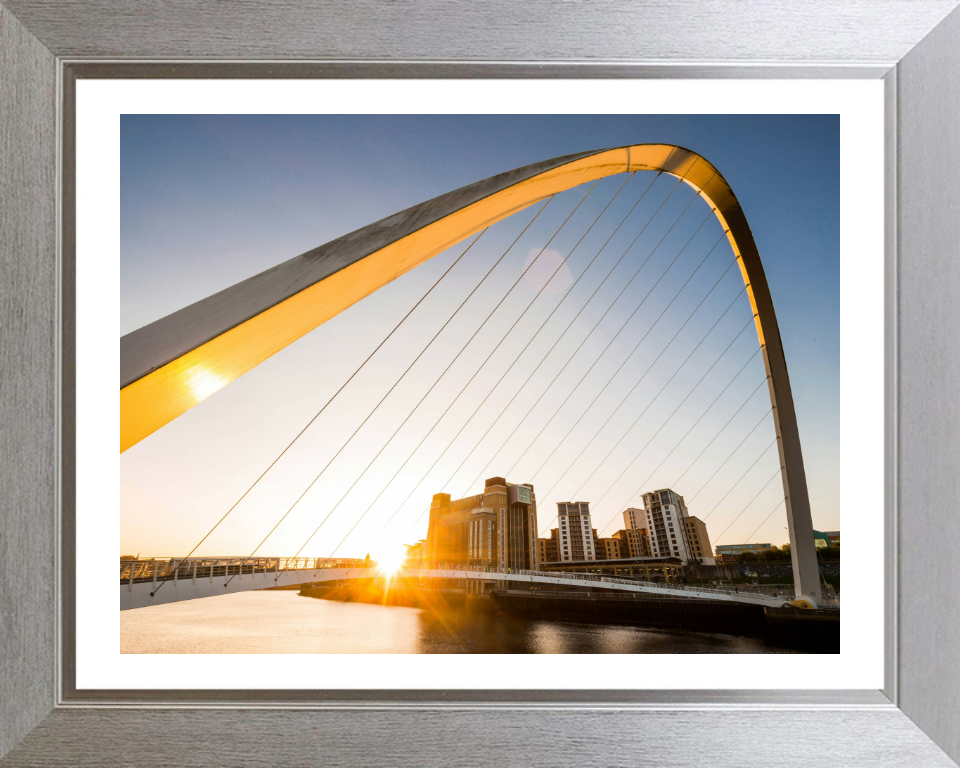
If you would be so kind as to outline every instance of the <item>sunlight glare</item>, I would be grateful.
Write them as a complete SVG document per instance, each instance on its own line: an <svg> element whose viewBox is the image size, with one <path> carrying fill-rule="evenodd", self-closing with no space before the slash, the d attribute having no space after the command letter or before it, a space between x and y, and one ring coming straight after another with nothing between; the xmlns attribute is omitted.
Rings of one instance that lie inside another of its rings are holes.
<svg viewBox="0 0 960 768"><path fill-rule="evenodd" d="M195 398L199 402L203 400L225 386L228 382L223 378L203 367L197 367L188 371L186 375L187 383L191 393Z"/></svg>
<svg viewBox="0 0 960 768"><path fill-rule="evenodd" d="M401 544L391 544L383 549L376 558L377 568L383 574L391 575L400 571L404 564L406 557L405 547Z"/></svg>

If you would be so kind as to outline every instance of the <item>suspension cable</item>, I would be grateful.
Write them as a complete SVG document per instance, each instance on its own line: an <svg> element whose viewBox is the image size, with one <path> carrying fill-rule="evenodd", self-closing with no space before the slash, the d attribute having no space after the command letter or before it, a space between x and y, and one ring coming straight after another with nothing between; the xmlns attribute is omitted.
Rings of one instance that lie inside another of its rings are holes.
<svg viewBox="0 0 960 768"><path fill-rule="evenodd" d="M690 499L691 503L704 489L714 478L717 474L732 458L746 441L760 426L769 414L774 410L772 406L764 412L760 419L756 424L739 443L727 456L710 477L701 486L695 494ZM768 375L767 380L770 380Z"/></svg>
<svg viewBox="0 0 960 768"><path fill-rule="evenodd" d="M673 411L635 456L617 479L597 502L598 505L607 494L652 442L670 421L680 408L699 386L713 368L749 326L749 320L748 325L743 328L722 354L701 378L690 392ZM634 493L630 495L626 503L641 492L644 486L690 433L693 429L706 415L720 398L729 388L758 354L759 349L754 352L737 373L698 418L691 427L643 482ZM616 517L616 514L600 531L605 530ZM587 482L584 482L574 495L576 496Z"/></svg>
<svg viewBox="0 0 960 768"><path fill-rule="evenodd" d="M254 482L249 486L239 498L181 561L188 559L259 483L326 409L366 365L373 357L458 263L467 254L487 230L483 229L472 241L394 327L390 332L376 347L361 364L346 380L299 432L276 457ZM163 586L161 584L153 594ZM546 203L541 209L546 208Z"/></svg>
<svg viewBox="0 0 960 768"><path fill-rule="evenodd" d="M494 457L499 453L520 427L550 389L573 359L586 341L593 333L609 312L616 304L629 287L652 257L654 253L669 233L676 225L693 202L699 195L699 193L691 199L683 210L655 247L650 252L617 296L580 344L568 358L561 369L553 378L524 416L508 437L495 452ZM553 350L559 343L585 308L593 298L603 283L601 284L588 301L580 310L561 335L540 361L537 366L527 378L524 383L518 390L484 434L462 461L450 476L444 485L449 484L467 461L473 454L489 433L499 421L516 398L537 371ZM682 180L681 178L647 222L624 252L622 259L632 248L639 238L659 212L669 198L679 187ZM425 514L430 510L428 506L418 517L411 526L407 533L409 534L419 523ZM676 258L661 276L660 280L675 262ZM651 293L649 291L641 302L641 306L646 299ZM479 475L471 482L471 486L481 476ZM481 472L483 473L492 461L492 459ZM612 270L608 273L607 277L612 274Z"/></svg>
<svg viewBox="0 0 960 768"><path fill-rule="evenodd" d="M359 432L423 355L469 300L502 261L513 247L533 224L554 198L552 194L527 224L517 237L491 267L420 352L388 390L341 447L327 463L320 472L288 509L264 539L244 562L252 556L309 491L334 461ZM487 226L474 240L461 256L465 255L487 230Z"/></svg>
<svg viewBox="0 0 960 768"><path fill-rule="evenodd" d="M503 303L516 286L533 266L547 247L559 233L570 219L599 183L598 178L584 195L564 221L539 252L536 258L534 258L504 295L499 302L463 346L451 362L435 381L414 408L408 414L405 419L372 460L357 478L344 495L330 511L298 550L295 557L305 548L316 534L359 481L380 455L392 439L407 422L420 405L459 357L491 317ZM500 258L505 257L507 253L519 239L519 235Z"/></svg>
<svg viewBox="0 0 960 768"><path fill-rule="evenodd" d="M530 449L537 441L546 429L553 421L580 386L585 380L636 314L643 302L638 306L604 348L580 379L561 404L554 412L520 456L509 469L507 475L512 472ZM670 266L672 267L679 257L709 219L711 215L709 212L701 224L677 255ZM658 280L643 299L645 300L656 287Z"/></svg>
<svg viewBox="0 0 960 768"><path fill-rule="evenodd" d="M708 330L679 366L634 421L604 458L585 481L581 485L573 495L576 496L622 442L642 418L649 409L659 398L673 380L680 372L710 335L734 305L743 291L742 289L720 316ZM743 332L742 329L730 343L727 348L708 370L707 374L726 353ZM699 381L687 396L688 398L699 384ZM686 398L681 403L685 402Z"/></svg>
<svg viewBox="0 0 960 768"><path fill-rule="evenodd" d="M594 398L574 424L567 432L547 458L533 474L530 479L535 479L586 415L637 350L686 286L690 282L712 253L720 241L718 240L691 275L617 369ZM577 456L560 475L561 479L580 458L636 389L683 330L696 313L706 301L736 262L732 261L697 306L689 315L657 357L646 369L630 390ZM544 497L548 496L557 485L559 478Z"/></svg>
<svg viewBox="0 0 960 768"><path fill-rule="evenodd" d="M543 432L569 400L592 370L636 314L668 271L672 268L683 252L709 218L710 214L708 214L701 224L670 264L664 272L643 298L640 303L622 325L616 334L611 339L580 379L561 404L554 412L546 423L537 434L524 451L520 458L526 455L526 453L539 438ZM517 431L536 406L551 388L565 369L567 365L558 373L524 417L518 424L486 465L467 487L467 491L485 473L496 457ZM590 337L593 331L584 339L575 351L574 357ZM507 475L515 468L520 459L518 459L508 471ZM687 207L700 195L699 191L691 200ZM594 331L607 314L606 313L594 327ZM654 250L655 251L663 241L666 236L666 233ZM607 311L608 313L612 309L616 302L616 300Z"/></svg>
<svg viewBox="0 0 960 768"><path fill-rule="evenodd" d="M560 342L606 282L609 277L630 251L646 229L676 190L680 187L682 179L678 179L677 183L640 230L636 236L604 278L557 339L542 357L536 366L497 417L491 424L443 485L448 485L496 425ZM637 269L621 291L611 304L610 309L616 303L653 255L652 250ZM580 349L581 344L567 359L563 367L547 387L548 390ZM606 315L606 311L588 334L588 338ZM539 398L520 422L522 423L539 401ZM410 530L413 529L429 508L429 506L419 517ZM540 396L545 394L546 390Z"/></svg>
<svg viewBox="0 0 960 768"><path fill-rule="evenodd" d="M706 378L713 369L726 354L749 326L745 325L739 332L683 399L674 409L653 435L628 464L617 478L607 489L594 506L601 502L655 438ZM645 413L659 397L669 384L669 380L651 402L638 417L620 440L601 462L587 480L578 489L574 496L576 496L593 476L639 421ZM670 379L672 380L679 372L679 368Z"/></svg>
<svg viewBox="0 0 960 768"><path fill-rule="evenodd" d="M333 551L330 556L332 557L357 526L365 517L390 486L399 474L416 453L426 440L432 433L469 386L506 339L507 339L514 329L550 283L565 263L565 259L557 267L553 274L545 281L543 285L534 297L527 305L521 314L515 321L469 379L463 386L455 397L404 461L381 491L356 521L344 538ZM635 172L632 172L604 207L587 229L567 256L567 258L570 258L609 207L617 198ZM524 348L524 352L533 340L563 301L563 298L561 300L540 327L534 336L527 343ZM581 275L585 273L598 257L603 248L601 247L588 264ZM606 240L609 242L613 235Z"/></svg>
<svg viewBox="0 0 960 768"><path fill-rule="evenodd" d="M721 533L717 538L717 542L723 537L733 524L737 521L759 496L782 471L784 468L781 464L776 471L751 500Z"/></svg>
<svg viewBox="0 0 960 768"><path fill-rule="evenodd" d="M743 542L748 543L756 534L767 522L777 510L781 506L785 504L786 499L781 499L778 503L757 527ZM718 543L719 539L714 541L714 545Z"/></svg>
<svg viewBox="0 0 960 768"><path fill-rule="evenodd" d="M770 448L776 443L779 438L776 438L764 449L753 463L748 468L727 492L701 520L705 522L705 521L729 495L739 484L760 460L766 455Z"/></svg>
<svg viewBox="0 0 960 768"><path fill-rule="evenodd" d="M558 310L596 260L622 226L644 198L656 180L660 176L662 172L658 172L656 176L643 192L601 247L587 266L581 273L573 284L567 290L565 294L543 322L533 336L527 343L483 399L476 408L464 424L449 442L422 476L418 482L412 489L386 522L379 530L372 543L375 543L412 496L419 488L446 453L480 411L485 403L486 403L515 365L523 356L526 351ZM609 276L616 268L626 255L626 250L611 268L586 303L590 301ZM515 395L505 408L509 406L517 396ZM571 322L575 321L576 317ZM557 346L555 341L554 346Z"/></svg>
<svg viewBox="0 0 960 768"><path fill-rule="evenodd" d="M761 381L755 390L751 393L737 410L709 442L691 463L670 487L674 488L678 487L680 481L689 471L730 424L760 389L769 379L768 377ZM764 417L770 411L769 410L764 413Z"/></svg>
<svg viewBox="0 0 960 768"><path fill-rule="evenodd" d="M651 473L645 481L641 485L641 487L650 481L655 473L660 469L667 460L689 435L721 397L729 388L754 358L758 352L755 352L747 361L737 374L728 384L694 423L677 443L667 454L660 463ZM751 393L750 398L766 382L762 380L757 388Z"/></svg>

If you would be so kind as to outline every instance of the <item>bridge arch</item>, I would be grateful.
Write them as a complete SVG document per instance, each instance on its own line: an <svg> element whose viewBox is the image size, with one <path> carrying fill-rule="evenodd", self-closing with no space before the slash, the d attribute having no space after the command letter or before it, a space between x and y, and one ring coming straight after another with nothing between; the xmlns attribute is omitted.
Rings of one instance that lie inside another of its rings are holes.
<svg viewBox="0 0 960 768"><path fill-rule="evenodd" d="M711 163L691 150L668 144L640 144L563 156L519 168L455 190L381 220L296 257L121 337L121 453L305 334L413 268L473 234L552 195L605 176L634 171L658 171L680 178L700 193L722 225L740 268L753 313L766 371L780 458L797 593L820 601L820 583L804 468L793 400L776 315L758 250L739 202L728 183Z"/></svg>

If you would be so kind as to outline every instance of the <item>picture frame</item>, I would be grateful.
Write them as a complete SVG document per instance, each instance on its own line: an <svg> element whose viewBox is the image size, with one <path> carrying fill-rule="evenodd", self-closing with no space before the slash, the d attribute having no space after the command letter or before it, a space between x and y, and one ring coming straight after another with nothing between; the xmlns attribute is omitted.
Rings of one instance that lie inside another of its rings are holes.
<svg viewBox="0 0 960 768"><path fill-rule="evenodd" d="M955 338L960 312L950 288L956 283L960 149L960 16L956 0L886 0L882 3L814 2L603 4L418 3L414 8L337 0L230 5L207 0L105 0L51 5L40 0L3 0L0 4L0 408L0 473L3 556L0 560L0 617L6 642L0 661L0 765L481 765L695 765L740 765L751 759L777 765L950 766L960 761L960 731L955 724L960 687L955 639L960 633L960 613L949 576L960 531L954 507L960 452L955 439L960 357ZM179 692L96 695L74 689L71 647L75 562L69 530L60 517L72 498L73 381L69 327L73 305L72 103L78 77L529 77L883 77L887 93L886 220L886 551L882 554L886 608L886 684L880 691L557 691Z"/></svg>

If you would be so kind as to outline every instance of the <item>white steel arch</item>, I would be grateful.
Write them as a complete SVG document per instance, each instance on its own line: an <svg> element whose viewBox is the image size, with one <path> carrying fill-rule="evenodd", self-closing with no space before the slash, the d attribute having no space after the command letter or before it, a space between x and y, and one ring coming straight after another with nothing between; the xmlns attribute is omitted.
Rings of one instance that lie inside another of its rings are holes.
<svg viewBox="0 0 960 768"><path fill-rule="evenodd" d="M794 405L778 324L760 256L745 216L735 194L717 169L695 152L672 144L639 144L566 156L519 168L442 195L363 228L299 256L133 332L121 338L121 453L250 369L348 307L428 259L478 231L556 193L605 176L634 171L657 171L677 176L700 193L723 227L740 268L753 313L767 376L781 465L796 592L816 605L821 601L820 581L804 467Z"/></svg>

